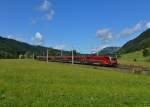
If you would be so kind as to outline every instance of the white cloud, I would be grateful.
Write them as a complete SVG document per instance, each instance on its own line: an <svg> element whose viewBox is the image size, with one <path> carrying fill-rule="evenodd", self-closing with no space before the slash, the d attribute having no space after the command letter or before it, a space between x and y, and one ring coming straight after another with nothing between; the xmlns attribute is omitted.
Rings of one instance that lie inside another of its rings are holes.
<svg viewBox="0 0 150 107"><path fill-rule="evenodd" d="M119 37L126 37L131 35L143 29L145 25L144 23L140 22L138 23L132 27L130 28L128 27L124 29L119 33L118 34Z"/></svg>
<svg viewBox="0 0 150 107"><path fill-rule="evenodd" d="M7 35L7 38L11 39L15 39L16 41L16 37L13 35Z"/></svg>
<svg viewBox="0 0 150 107"><path fill-rule="evenodd" d="M91 51L93 53L95 53L102 50L103 49L109 46L110 45L101 45L95 48L92 48Z"/></svg>
<svg viewBox="0 0 150 107"><path fill-rule="evenodd" d="M38 32L34 35L33 40L39 44L41 44L43 42L43 38L44 36L40 33Z"/></svg>
<svg viewBox="0 0 150 107"><path fill-rule="evenodd" d="M53 11L55 10L50 10L46 15L46 19L49 21L51 21L53 18L55 12Z"/></svg>
<svg viewBox="0 0 150 107"><path fill-rule="evenodd" d="M135 33L138 32L139 32L148 28L150 28L150 22L145 21L141 21L139 22L132 27L127 27L122 30L119 32L115 34L112 32L111 31L109 28L101 29L99 29L96 33L96 35L99 39L100 37L101 42L105 43L106 42L110 41L111 40L117 39L130 36Z"/></svg>
<svg viewBox="0 0 150 107"><path fill-rule="evenodd" d="M150 22L147 22L146 24L146 28L150 28Z"/></svg>
<svg viewBox="0 0 150 107"><path fill-rule="evenodd" d="M56 49L62 50L66 48L66 45L64 44L60 45L58 45L53 48Z"/></svg>
<svg viewBox="0 0 150 107"><path fill-rule="evenodd" d="M47 11L51 8L51 4L48 0L44 0L41 4L40 6L40 10L43 11Z"/></svg>
<svg viewBox="0 0 150 107"><path fill-rule="evenodd" d="M150 28L150 22L148 21L141 21L139 22L132 27L127 27L122 30L119 32L115 33L113 32L108 28L101 29L97 30L96 34L96 38L97 37L101 40L101 44L103 44L95 48L92 48L91 50L92 52L96 52L102 50L104 48L109 46L109 45L108 42L113 42L110 40L116 40L114 39L118 40L118 39L130 36L134 35L133 34L144 30ZM106 45L104 44L108 44L108 45Z"/></svg>
<svg viewBox="0 0 150 107"><path fill-rule="evenodd" d="M4 37L8 38L9 39L13 39L19 41L23 41L23 38L21 36L23 35L15 35L9 34L11 35L5 35Z"/></svg>
<svg viewBox="0 0 150 107"><path fill-rule="evenodd" d="M108 41L112 40L113 36L112 38L112 31L111 33L110 29L101 29L96 32L96 36L102 40L103 41Z"/></svg>
<svg viewBox="0 0 150 107"><path fill-rule="evenodd" d="M44 19L48 20L46 21L51 21L53 19L54 13L55 13L53 8L51 2L47 0L43 0L43 1L39 7L39 8L43 13L44 11L45 16Z"/></svg>

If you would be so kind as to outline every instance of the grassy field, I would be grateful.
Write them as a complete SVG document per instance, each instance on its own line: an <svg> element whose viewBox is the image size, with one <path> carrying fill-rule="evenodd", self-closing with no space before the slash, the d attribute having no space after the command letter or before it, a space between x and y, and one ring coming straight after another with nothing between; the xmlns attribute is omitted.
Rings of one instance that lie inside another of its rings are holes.
<svg viewBox="0 0 150 107"><path fill-rule="evenodd" d="M97 69L88 68L83 66L65 64L53 63L49 63L27 60L0 60L0 107L150 107L150 75L141 75L129 73L116 72L111 70Z"/></svg>
<svg viewBox="0 0 150 107"><path fill-rule="evenodd" d="M130 65L140 66L145 67L150 67L150 62L147 61L147 58L143 57L142 51L139 51L135 52L122 55L120 59L119 60L120 65L121 64ZM136 61L133 60L136 59Z"/></svg>

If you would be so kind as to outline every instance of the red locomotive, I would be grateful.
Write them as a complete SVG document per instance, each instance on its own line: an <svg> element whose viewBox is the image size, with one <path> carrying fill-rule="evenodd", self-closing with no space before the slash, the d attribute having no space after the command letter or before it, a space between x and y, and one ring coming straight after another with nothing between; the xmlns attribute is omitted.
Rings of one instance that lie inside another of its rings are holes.
<svg viewBox="0 0 150 107"><path fill-rule="evenodd" d="M72 62L73 59L74 63L89 64L97 64L105 66L116 66L118 65L117 58L108 56L109 55L105 55L101 56L73 56L75 57L69 56L48 56L48 61L52 61L63 62ZM47 60L47 57L45 56L37 56L36 58L40 60Z"/></svg>

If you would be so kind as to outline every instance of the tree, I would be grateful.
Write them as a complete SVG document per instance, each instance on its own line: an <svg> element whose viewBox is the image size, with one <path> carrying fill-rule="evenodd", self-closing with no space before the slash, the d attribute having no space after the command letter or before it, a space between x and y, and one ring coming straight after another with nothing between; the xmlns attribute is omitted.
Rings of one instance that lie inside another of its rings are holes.
<svg viewBox="0 0 150 107"><path fill-rule="evenodd" d="M143 56L145 57L150 56L150 50L148 49L144 49L143 52Z"/></svg>
<svg viewBox="0 0 150 107"><path fill-rule="evenodd" d="M56 50L52 48L49 48L48 51L49 55L52 56L58 56L59 54L60 53Z"/></svg>

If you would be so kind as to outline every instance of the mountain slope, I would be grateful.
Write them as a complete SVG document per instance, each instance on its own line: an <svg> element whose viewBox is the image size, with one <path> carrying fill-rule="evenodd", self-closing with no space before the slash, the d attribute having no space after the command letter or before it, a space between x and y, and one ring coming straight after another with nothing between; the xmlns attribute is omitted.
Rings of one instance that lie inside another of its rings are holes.
<svg viewBox="0 0 150 107"><path fill-rule="evenodd" d="M26 52L30 53L34 53L32 52L40 54L44 51L46 51L47 48L42 46L35 46L22 42L17 41L15 40L2 37L0 37L0 57L4 56L7 57L14 58L18 57L18 55L22 54L22 55L26 53Z"/></svg>
<svg viewBox="0 0 150 107"><path fill-rule="evenodd" d="M6 38L2 37L0 37L0 58L18 58L19 55L25 55L25 54L29 56L33 55L33 53L36 55L46 55L47 49L49 49L49 55L58 56L56 55L61 55L61 50L50 48L42 46L36 46L32 45L22 42L11 39ZM70 51L65 51L64 49L63 54L64 55L72 55L72 52ZM80 55L80 53L75 50L74 51L74 55Z"/></svg>
<svg viewBox="0 0 150 107"><path fill-rule="evenodd" d="M103 49L99 52L100 55L107 54L112 54L118 51L119 49L119 47L107 47Z"/></svg>
<svg viewBox="0 0 150 107"><path fill-rule="evenodd" d="M121 53L126 53L133 52L144 49L145 48L146 48L150 47L150 29L147 30L142 33L136 38L132 40L131 40L124 45L123 46L119 51Z"/></svg>

